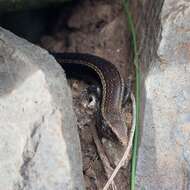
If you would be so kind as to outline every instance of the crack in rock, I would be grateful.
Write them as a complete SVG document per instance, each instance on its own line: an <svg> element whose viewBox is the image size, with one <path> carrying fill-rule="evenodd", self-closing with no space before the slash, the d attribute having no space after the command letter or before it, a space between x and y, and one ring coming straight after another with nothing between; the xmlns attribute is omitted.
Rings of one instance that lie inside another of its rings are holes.
<svg viewBox="0 0 190 190"><path fill-rule="evenodd" d="M20 171L19 171L22 178L22 180L21 182L16 184L16 190L24 190L26 186L29 187L30 185L30 171L33 164L33 159L36 154L37 153L40 142L41 136L41 129L40 131L41 126L44 121L44 116L42 116L41 120L35 123L34 124L29 137L26 142L23 152L22 156L23 160L23 163L20 168Z"/></svg>

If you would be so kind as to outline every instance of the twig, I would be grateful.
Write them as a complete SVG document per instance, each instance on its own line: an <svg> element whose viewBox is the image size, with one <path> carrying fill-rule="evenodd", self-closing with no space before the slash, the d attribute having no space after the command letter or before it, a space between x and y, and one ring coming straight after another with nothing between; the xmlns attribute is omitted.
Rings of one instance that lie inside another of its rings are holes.
<svg viewBox="0 0 190 190"><path fill-rule="evenodd" d="M130 154L133 142L134 135L135 131L136 123L136 104L134 95L131 92L131 96L133 111L132 127L131 129L129 141L128 145L125 151L123 156L118 164L110 177L104 187L103 190L108 190L108 189L110 185L113 181L114 178L117 174L119 170L119 169L125 164L123 163L128 164L130 156Z"/></svg>
<svg viewBox="0 0 190 190"><path fill-rule="evenodd" d="M95 144L99 155L104 167L108 180L111 175L114 169L112 168L108 159L101 143L98 137L96 127L95 129L95 125L93 125L92 130L92 134L94 141ZM113 180L112 181L110 184L111 185L113 190L117 190L117 188Z"/></svg>

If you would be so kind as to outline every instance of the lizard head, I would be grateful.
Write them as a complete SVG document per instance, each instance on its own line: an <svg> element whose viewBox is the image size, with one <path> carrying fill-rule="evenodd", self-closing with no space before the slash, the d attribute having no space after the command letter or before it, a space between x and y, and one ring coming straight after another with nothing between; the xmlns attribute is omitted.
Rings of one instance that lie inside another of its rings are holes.
<svg viewBox="0 0 190 190"><path fill-rule="evenodd" d="M113 116L113 114L111 115L105 119L103 119L103 124L102 122L103 127L105 127L109 132L110 130L112 135L110 136L115 136L123 146L126 146L128 143L128 131L127 126L124 119L122 118L118 115L114 114Z"/></svg>

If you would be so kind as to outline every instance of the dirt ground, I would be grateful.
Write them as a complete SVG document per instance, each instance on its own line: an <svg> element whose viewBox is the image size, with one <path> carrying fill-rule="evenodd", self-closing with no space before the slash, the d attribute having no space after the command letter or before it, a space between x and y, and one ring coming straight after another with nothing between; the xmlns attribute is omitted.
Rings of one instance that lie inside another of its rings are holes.
<svg viewBox="0 0 190 190"><path fill-rule="evenodd" d="M127 20L120 0L84 0L69 9L69 16L63 12L59 17L58 21L55 24L53 35L45 36L41 37L41 46L54 52L81 52L93 54L104 58L114 63L126 81L132 69L129 48L130 48L128 31L127 30ZM96 119L95 115L98 110L98 100L89 96L87 89L88 85L84 81L80 81L72 78L69 82L73 95L74 109L77 117L77 121L81 144L83 160L83 170L87 190L103 189L102 188L107 179L102 163L97 151L92 135L91 129L94 124ZM110 142L109 140L100 137L101 141L103 144L107 154L114 164L121 158L122 152L122 147L115 142ZM115 182L118 190L125 190L129 189L129 183L130 165L127 168L123 168L116 177ZM131 118L130 107L127 114L128 118L129 128Z"/></svg>

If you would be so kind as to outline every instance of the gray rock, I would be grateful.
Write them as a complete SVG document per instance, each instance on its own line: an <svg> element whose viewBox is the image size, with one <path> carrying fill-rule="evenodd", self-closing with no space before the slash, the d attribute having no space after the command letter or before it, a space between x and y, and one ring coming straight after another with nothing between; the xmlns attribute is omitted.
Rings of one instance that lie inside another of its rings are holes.
<svg viewBox="0 0 190 190"><path fill-rule="evenodd" d="M137 189L154 190L186 190L190 189L190 106L190 25L190 2L185 0L165 0L160 14L162 27L161 40L158 45L157 54L158 55L151 63L145 82L145 104L144 119L142 129L142 133L139 151L137 170Z"/></svg>
<svg viewBox="0 0 190 190"><path fill-rule="evenodd" d="M76 125L76 120L73 112L71 94L68 88L64 72L60 66L56 62L46 51L24 40L19 38L7 31L0 28L0 172L0 189L11 190L65 190L84 189L84 184L82 174L82 170L80 146Z"/></svg>

